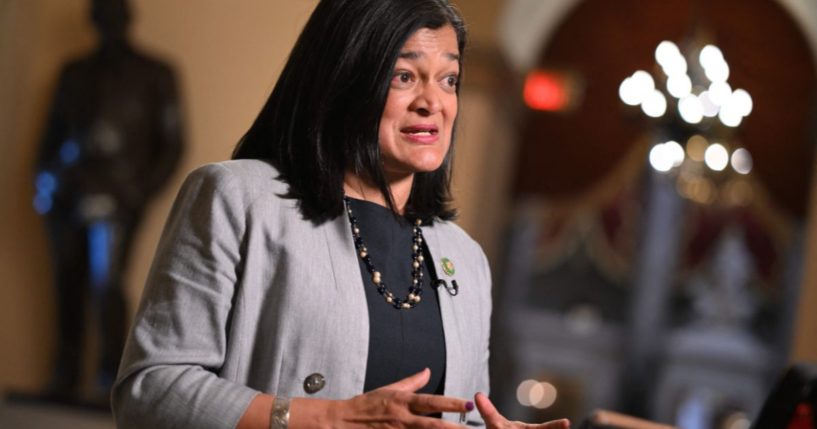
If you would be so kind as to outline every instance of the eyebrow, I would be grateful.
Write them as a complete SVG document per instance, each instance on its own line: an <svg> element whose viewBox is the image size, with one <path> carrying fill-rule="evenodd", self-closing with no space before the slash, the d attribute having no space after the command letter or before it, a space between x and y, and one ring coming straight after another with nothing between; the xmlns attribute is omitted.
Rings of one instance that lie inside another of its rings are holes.
<svg viewBox="0 0 817 429"><path fill-rule="evenodd" d="M399 54L399 58L403 59L414 60L421 58L424 54L420 52L414 51L404 51ZM445 53L445 57L452 61L459 61L460 57L458 54L450 53Z"/></svg>

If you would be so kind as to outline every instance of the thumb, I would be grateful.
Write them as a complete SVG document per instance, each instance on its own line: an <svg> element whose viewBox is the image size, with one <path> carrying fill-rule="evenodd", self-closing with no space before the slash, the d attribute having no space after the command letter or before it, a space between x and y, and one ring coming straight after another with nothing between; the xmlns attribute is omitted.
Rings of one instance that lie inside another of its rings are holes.
<svg viewBox="0 0 817 429"><path fill-rule="evenodd" d="M505 419L497 410L488 397L484 394L480 392L475 395L475 403L480 414L488 427L498 425Z"/></svg>
<svg viewBox="0 0 817 429"><path fill-rule="evenodd" d="M417 391L428 383L430 378L430 370L425 367L422 371L393 383L382 387L376 390L395 390L413 392Z"/></svg>

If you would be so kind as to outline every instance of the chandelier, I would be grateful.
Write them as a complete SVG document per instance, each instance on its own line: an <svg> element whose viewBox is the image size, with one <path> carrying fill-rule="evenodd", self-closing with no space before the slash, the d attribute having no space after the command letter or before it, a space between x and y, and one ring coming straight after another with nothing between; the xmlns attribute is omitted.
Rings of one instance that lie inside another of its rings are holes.
<svg viewBox="0 0 817 429"><path fill-rule="evenodd" d="M664 40L655 49L656 76L644 70L637 70L621 82L618 95L624 104L640 108L642 113L658 125L659 137L650 150L649 163L654 170L664 174L678 174L678 191L684 196L704 203L716 201L722 194L728 202L744 202L750 190L746 181L738 179L752 172L753 162L751 154L734 137L735 131L752 112L753 100L745 89L733 89L729 82L730 68L721 50L713 44L692 46L686 56L675 42Z"/></svg>

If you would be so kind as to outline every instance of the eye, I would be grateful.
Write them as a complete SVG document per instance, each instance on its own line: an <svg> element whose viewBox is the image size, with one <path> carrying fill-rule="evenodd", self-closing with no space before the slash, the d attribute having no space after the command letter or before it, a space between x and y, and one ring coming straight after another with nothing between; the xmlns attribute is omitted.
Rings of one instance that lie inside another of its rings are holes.
<svg viewBox="0 0 817 429"><path fill-rule="evenodd" d="M414 77L412 73L408 71L402 70L404 71L396 71L393 75L391 85L399 88L403 88L407 87L414 81Z"/></svg>
<svg viewBox="0 0 817 429"><path fill-rule="evenodd" d="M459 81L458 74L454 73L446 76L441 80L441 85L446 91L451 92L456 91Z"/></svg>

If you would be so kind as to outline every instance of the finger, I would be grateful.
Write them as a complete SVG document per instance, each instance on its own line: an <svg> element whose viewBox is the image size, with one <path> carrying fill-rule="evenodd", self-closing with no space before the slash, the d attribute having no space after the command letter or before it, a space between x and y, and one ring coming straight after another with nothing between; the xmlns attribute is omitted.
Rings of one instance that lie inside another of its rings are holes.
<svg viewBox="0 0 817 429"><path fill-rule="evenodd" d="M526 425L526 429L570 429L570 423L568 419L560 419L556 420L547 422L540 424L530 425Z"/></svg>
<svg viewBox="0 0 817 429"><path fill-rule="evenodd" d="M506 420L497 410L487 396L480 392L475 395L475 403L480 414L487 425L498 425Z"/></svg>
<svg viewBox="0 0 817 429"><path fill-rule="evenodd" d="M423 429L462 429L464 428L460 425L434 417L414 416L406 420L407 427Z"/></svg>
<svg viewBox="0 0 817 429"><path fill-rule="evenodd" d="M414 394L408 404L411 412L417 414L428 414L442 412L455 412L462 413L471 411L475 408L473 402L455 398L429 394Z"/></svg>
<svg viewBox="0 0 817 429"><path fill-rule="evenodd" d="M430 378L430 370L426 368L421 371L413 375L386 386L381 387L377 390L396 390L414 392L418 390L427 384Z"/></svg>

